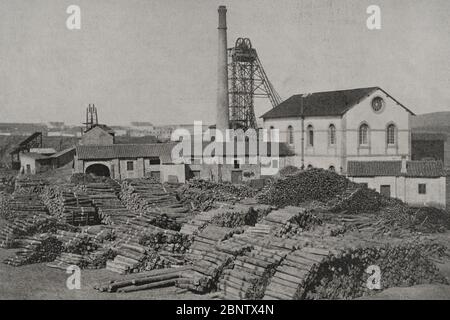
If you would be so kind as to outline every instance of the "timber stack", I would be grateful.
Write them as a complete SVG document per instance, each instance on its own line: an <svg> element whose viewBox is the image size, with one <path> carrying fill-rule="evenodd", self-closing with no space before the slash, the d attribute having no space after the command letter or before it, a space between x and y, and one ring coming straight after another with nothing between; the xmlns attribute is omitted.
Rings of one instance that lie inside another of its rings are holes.
<svg viewBox="0 0 450 320"><path fill-rule="evenodd" d="M188 273L183 273L182 277L177 282L178 287L191 290L200 293L208 292L215 289L219 278L223 270L231 263L234 258L232 254L220 251L216 249L216 244L221 241L229 238L233 234L234 230L230 228L213 226L210 225L204 228L200 233L196 235L193 242L185 256L188 264L192 264L192 270Z"/></svg>
<svg viewBox="0 0 450 320"><path fill-rule="evenodd" d="M37 178L33 177L25 177L27 178L16 179L15 184L14 194L18 195L22 195L37 194L41 193L44 189L50 183L44 179Z"/></svg>
<svg viewBox="0 0 450 320"><path fill-rule="evenodd" d="M134 275L127 275L125 279L110 281L95 285L94 288L102 292L120 292L124 293L161 288L165 287L174 286L176 282L181 276L182 272L189 272L189 267L180 267L176 268L159 269Z"/></svg>
<svg viewBox="0 0 450 320"><path fill-rule="evenodd" d="M287 250L275 250L257 246L250 251L245 252L237 257L233 262L233 268L224 270L218 286L219 289L225 299L261 299L264 295L267 284L278 266L287 254Z"/></svg>
<svg viewBox="0 0 450 320"><path fill-rule="evenodd" d="M137 180L127 180L122 183L122 190L120 194L120 198L127 208L139 216L152 220L152 224L167 229L179 230L182 223L186 222L186 214L188 211L177 199L173 193L169 193L162 184L143 179L139 179Z"/></svg>
<svg viewBox="0 0 450 320"><path fill-rule="evenodd" d="M209 211L220 206L217 202L226 202L230 204L234 204L244 199L253 197L258 191L245 185L236 185L229 183L217 183L204 180L190 180L178 190L177 195L181 202L191 207L192 210L199 212Z"/></svg>
<svg viewBox="0 0 450 320"><path fill-rule="evenodd" d="M92 202L87 194L77 190L73 191L73 186L67 185L65 187L57 186L58 187L45 188L42 194L42 198L51 213L57 217L61 221L65 223L77 226L84 225L93 225L98 223L98 216L95 207L93 207Z"/></svg>
<svg viewBox="0 0 450 320"><path fill-rule="evenodd" d="M234 228L243 227L247 225L253 225L264 217L272 210L272 206L253 204L246 204L238 203L236 204L224 204L219 208L213 209L209 211L202 212L196 215L190 220L182 226L180 232L189 235L195 235L202 231L206 226L211 225L222 227Z"/></svg>
<svg viewBox="0 0 450 320"><path fill-rule="evenodd" d="M42 234L31 237L23 237L19 240L16 241L16 246L21 250L15 251L15 256L5 259L4 263L15 267L20 266L27 264L37 263L42 262L47 262L55 260L62 250L62 246L61 242L51 235L47 234Z"/></svg>
<svg viewBox="0 0 450 320"><path fill-rule="evenodd" d="M136 216L126 208L119 199L118 196L120 192L120 186L115 180L108 180L108 182L100 183L90 183L85 186L86 191L95 208L96 208L100 219L103 224L116 225L124 223L129 219Z"/></svg>
<svg viewBox="0 0 450 320"><path fill-rule="evenodd" d="M114 249L118 253L113 260L108 260L106 263L106 268L107 270L121 274L132 273L142 271L142 267L147 253L144 247L139 245L123 243L120 247Z"/></svg>
<svg viewBox="0 0 450 320"><path fill-rule="evenodd" d="M24 235L29 235L41 230L45 233L45 229L52 220L52 217L48 215L45 206L43 206L39 199L33 196L27 196L15 195L10 203L9 209L10 211L10 219L4 227L0 229L0 247L6 248L10 248L14 246L14 241Z"/></svg>
<svg viewBox="0 0 450 320"><path fill-rule="evenodd" d="M383 273L383 288L432 282L445 283L446 281L439 273L436 267L427 257L431 254L443 253L442 249L435 248L435 244L422 244L401 241L381 243L358 238L347 237L342 239L305 237L304 242L306 246L287 255L271 279L265 293L264 299L349 299L375 293L366 286L368 276L366 272L367 267L373 265L379 266Z"/></svg>
<svg viewBox="0 0 450 320"><path fill-rule="evenodd" d="M7 220L11 218L11 211L9 207L9 204L11 200L12 196L6 192L0 191L0 218L6 219Z"/></svg>

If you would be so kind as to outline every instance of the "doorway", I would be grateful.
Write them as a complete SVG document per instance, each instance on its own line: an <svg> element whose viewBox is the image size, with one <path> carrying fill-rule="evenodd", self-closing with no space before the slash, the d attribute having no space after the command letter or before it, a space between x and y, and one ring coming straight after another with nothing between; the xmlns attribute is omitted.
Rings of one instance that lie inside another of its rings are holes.
<svg viewBox="0 0 450 320"><path fill-rule="evenodd" d="M96 176L106 177L110 177L110 172L109 168L105 165L101 164L94 164L87 167L85 172L87 173L85 174L93 174Z"/></svg>
<svg viewBox="0 0 450 320"><path fill-rule="evenodd" d="M389 185L381 185L380 188L380 193L384 196L390 198L391 196L391 186Z"/></svg>
<svg viewBox="0 0 450 320"><path fill-rule="evenodd" d="M232 171L231 174L231 182L234 184L238 184L242 183L242 171L238 170L240 171Z"/></svg>

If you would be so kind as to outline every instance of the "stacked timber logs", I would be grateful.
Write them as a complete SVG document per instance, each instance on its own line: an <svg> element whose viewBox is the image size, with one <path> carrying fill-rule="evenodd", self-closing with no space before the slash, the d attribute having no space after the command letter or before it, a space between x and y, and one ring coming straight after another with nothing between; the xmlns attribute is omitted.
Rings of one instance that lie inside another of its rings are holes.
<svg viewBox="0 0 450 320"><path fill-rule="evenodd" d="M182 234L182 233L171 230L167 230L156 228L152 231L142 236L139 242L143 245L156 251L163 250L169 250L173 252L183 252L188 248L183 245L189 245L190 239L188 236Z"/></svg>
<svg viewBox="0 0 450 320"><path fill-rule="evenodd" d="M48 185L48 181L44 180L45 179L27 177L27 178L16 179L15 183L15 187L14 194L19 195L28 195L33 193L38 194L42 192L44 188Z"/></svg>
<svg viewBox="0 0 450 320"><path fill-rule="evenodd" d="M51 214L58 217L62 215L63 210L64 206L64 201L63 192L70 193L73 197L72 189L72 185L66 184L64 185L55 185L47 186L43 189L41 194L41 198L43 202L46 206Z"/></svg>
<svg viewBox="0 0 450 320"><path fill-rule="evenodd" d="M287 255L270 280L270 282L265 291L264 299L278 299L291 300L295 298L299 288L301 288L308 277L310 272L322 261L324 255L326 256L331 253L324 249L312 251L311 253L308 248L303 248Z"/></svg>
<svg viewBox="0 0 450 320"><path fill-rule="evenodd" d="M322 263L314 273L310 275L303 288L297 294L296 298L311 299L348 299L373 294L373 290L367 288L368 273L364 273L368 265L379 265L382 274L381 281L382 289L397 286L409 286L427 283L446 283L445 279L439 272L435 265L427 257L427 244L406 243L389 244L374 248L360 248L350 253L345 252L338 258L330 258L326 263ZM338 268L342 265L349 265L346 269Z"/></svg>
<svg viewBox="0 0 450 320"><path fill-rule="evenodd" d="M217 202L222 202L235 203L243 199L253 197L258 191L245 185L236 185L229 183L220 183L202 180L190 180L178 189L178 198L187 205L191 206L191 209L197 211L207 211L218 207Z"/></svg>
<svg viewBox="0 0 450 320"><path fill-rule="evenodd" d="M97 269L106 268L106 264L108 260L110 260L114 259L117 253L112 249L108 247L102 247L100 248L84 257L84 261L86 261L86 268L93 269Z"/></svg>
<svg viewBox="0 0 450 320"><path fill-rule="evenodd" d="M146 254L139 268L142 270L151 270L159 268L169 267L175 265L180 265L184 263L184 254L190 245L191 241L190 237L173 230L163 229L150 224L141 217L135 217L126 223L115 228L115 237L114 246L119 247L123 244L130 244L134 246L145 248Z"/></svg>
<svg viewBox="0 0 450 320"><path fill-rule="evenodd" d="M155 270L134 275L129 275L124 279L111 281L93 286L94 288L102 292L121 292L123 293L154 289L171 286L175 285L177 279L179 279L182 273L189 271L189 267L181 267L177 268L172 268Z"/></svg>
<svg viewBox="0 0 450 320"><path fill-rule="evenodd" d="M189 252L186 257L193 265L193 271L190 277L186 275L179 280L179 286L197 292L207 292L219 287L223 295L228 298L249 297L262 297L267 282L276 267L282 259L284 252L289 252L298 248L297 240L277 238L273 236L261 235L249 232L250 227L246 229L231 229L208 225L199 233L195 237ZM240 294L235 291L243 289ZM244 275L245 267L248 274ZM268 260L261 262L260 258ZM235 272L228 270L236 268ZM242 282L236 283L238 278ZM266 267L261 269L262 264ZM222 280L218 280L223 276Z"/></svg>
<svg viewBox="0 0 450 320"><path fill-rule="evenodd" d="M338 212L345 211L349 213L355 214L371 212L375 212L382 208L395 204L396 200L386 198L376 191L365 186L357 185L359 186L349 185L345 191L338 195L327 204L331 212Z"/></svg>
<svg viewBox="0 0 450 320"><path fill-rule="evenodd" d="M234 255L224 252L219 251L215 248L217 243L230 237L234 232L231 228L227 228L212 226L206 226L195 238L186 256L187 261L192 264L192 271L183 273L182 277L177 282L177 286L197 292L202 293L210 291L216 288L218 280L223 271L234 259Z"/></svg>
<svg viewBox="0 0 450 320"><path fill-rule="evenodd" d="M46 207L39 197L35 194L22 195L20 194L14 194L8 203L8 207L10 211L10 216L14 218L18 216L28 215L47 214L48 211Z"/></svg>
<svg viewBox="0 0 450 320"><path fill-rule="evenodd" d="M65 185L63 186L54 186L45 188L42 194L42 198L51 213L60 219L62 222L78 226L81 225L92 225L98 223L98 216L95 207L93 207L92 202L86 193L78 191L73 191L73 186L69 185Z"/></svg>
<svg viewBox="0 0 450 320"><path fill-rule="evenodd" d="M20 250L16 251L15 256L6 259L3 263L15 266L20 266L28 264L53 261L61 252L63 248L61 242L52 236L48 234L41 234L36 236L27 238L24 237L16 242L16 243Z"/></svg>
<svg viewBox="0 0 450 320"><path fill-rule="evenodd" d="M120 198L127 208L137 215L146 217L148 219L152 220L151 224L167 229L179 230L182 223L186 222L186 218L185 216L188 211L182 204L178 202L174 194L167 192L162 184L153 182L145 179L139 179L135 180L127 180L122 183L122 190L120 194Z"/></svg>
<svg viewBox="0 0 450 320"><path fill-rule="evenodd" d="M0 218L6 219L7 220L11 218L11 211L9 207L9 204L11 200L11 195L5 192L1 191L0 192Z"/></svg>
<svg viewBox="0 0 450 320"><path fill-rule="evenodd" d="M105 268L107 259L112 259L115 257L115 253L112 249L108 247L108 240L112 240L112 230L109 228L101 226L95 226L91 227L88 227L80 232L74 232L59 230L56 233L55 237L62 243L63 249L63 253L53 262L47 265L50 267L57 268L65 270L69 266L74 264L81 268Z"/></svg>
<svg viewBox="0 0 450 320"><path fill-rule="evenodd" d="M367 287L367 280L370 276L366 272L367 267L374 265L379 266L382 274L381 282L382 288L396 286L435 282L445 283L445 278L439 274L437 268L429 259L429 255L436 252L436 244L429 244L399 241L392 243L392 239L383 243L348 237L339 239L314 237L311 234L303 239L305 246L288 254L277 269L266 289L264 299L349 299L375 293Z"/></svg>
<svg viewBox="0 0 450 320"><path fill-rule="evenodd" d="M86 265L86 263L83 255L73 253L63 252L58 256L56 257L54 261L47 264L48 267L53 268L60 269L65 271L69 268L67 267L74 265L79 267L80 268L84 268Z"/></svg>
<svg viewBox="0 0 450 320"><path fill-rule="evenodd" d="M65 252L73 253L78 254L84 255L94 251L100 246L99 241L95 239L86 233L65 231L58 230L55 237L62 242Z"/></svg>
<svg viewBox="0 0 450 320"><path fill-rule="evenodd" d="M263 235L272 234L279 237L288 238L318 225L322 224L321 219L312 213L305 209L297 207L287 207L271 212L258 223L256 223L254 227L249 228L247 231L249 233Z"/></svg>
<svg viewBox="0 0 450 320"><path fill-rule="evenodd" d="M80 268L95 269L105 268L107 260L114 259L115 255L114 251L109 248L100 248L96 250L87 254L79 254L67 252L62 252L54 261L47 264L48 267L65 270L70 266L75 265Z"/></svg>
<svg viewBox="0 0 450 320"><path fill-rule="evenodd" d="M106 263L106 269L110 271L122 274L138 272L141 271L146 255L146 250L143 246L131 244L123 244L114 250L118 253L113 260L108 260Z"/></svg>
<svg viewBox="0 0 450 320"><path fill-rule="evenodd" d="M121 187L119 183L117 181L109 179L105 182L98 182L88 183L84 186L86 191L89 195L102 194L109 194L113 193L113 194L117 195L120 193Z"/></svg>
<svg viewBox="0 0 450 320"><path fill-rule="evenodd" d="M258 246L252 250L241 255L236 258L233 263L233 269L228 269L224 270L223 274L218 287L224 298L229 299L261 299L264 295L265 290L269 280L275 272L277 267L287 254L287 250L273 250Z"/></svg>
<svg viewBox="0 0 450 320"><path fill-rule="evenodd" d="M207 225L209 225L216 215L218 215L224 210L216 209L214 210L202 212L196 215L193 219L186 223L181 227L180 232L187 235L195 235L202 231Z"/></svg>
<svg viewBox="0 0 450 320"><path fill-rule="evenodd" d="M180 232L189 235L194 235L203 230L208 225L216 225L214 226L233 228L242 227L248 225L253 225L267 215L272 209L272 207L264 205L244 204L237 203L239 204L225 204L218 208L199 213L191 220L182 226Z"/></svg>
<svg viewBox="0 0 450 320"><path fill-rule="evenodd" d="M136 216L126 208L118 198L118 195L120 191L120 185L113 180L107 180L110 182L100 183L90 183L86 185L86 191L94 206L97 210L100 219L103 224L115 225L123 223L129 219Z"/></svg>
<svg viewBox="0 0 450 320"><path fill-rule="evenodd" d="M41 214L33 215L26 214L17 216L14 220L8 222L4 227L0 229L0 247L5 248L12 248L16 246L15 242L22 237L31 235L37 232L45 232L55 230L57 225L56 221L49 216L45 214Z"/></svg>

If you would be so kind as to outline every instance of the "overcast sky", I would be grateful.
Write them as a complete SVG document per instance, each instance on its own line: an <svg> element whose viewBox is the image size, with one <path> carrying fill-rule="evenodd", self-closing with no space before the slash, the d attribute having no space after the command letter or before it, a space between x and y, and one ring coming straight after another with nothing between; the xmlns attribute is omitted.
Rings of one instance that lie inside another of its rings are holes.
<svg viewBox="0 0 450 320"><path fill-rule="evenodd" d="M60 121L76 124L82 123L86 106L93 102L98 107L100 122L111 124L127 123L131 121L150 121L155 124L192 123L195 119L213 124L215 115L217 36L217 6L223 4L228 6L228 44L230 48L238 36L249 37L257 50L271 82L284 99L299 93L371 86L380 86L416 113L450 110L450 0L235 0L83 0L0 0L0 122L35 122ZM371 3L381 7L382 30L368 30L366 26L366 9ZM66 9L71 3L81 7L81 30L67 30L66 25ZM269 107L266 103L260 102L257 111L258 116Z"/></svg>

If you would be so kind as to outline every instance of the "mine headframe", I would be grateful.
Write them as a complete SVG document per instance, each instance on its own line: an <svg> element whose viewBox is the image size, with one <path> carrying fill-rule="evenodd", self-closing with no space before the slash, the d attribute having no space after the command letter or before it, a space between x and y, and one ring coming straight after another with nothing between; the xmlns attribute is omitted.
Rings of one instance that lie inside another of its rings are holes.
<svg viewBox="0 0 450 320"><path fill-rule="evenodd" d="M229 93L230 127L234 129L239 128L245 130L252 128L256 129L257 125L254 106L255 98L268 98L274 107L281 103L282 99L273 87L269 80L259 59L256 49L252 48L251 40L247 38L237 38L234 48L228 49L229 81Z"/></svg>
<svg viewBox="0 0 450 320"><path fill-rule="evenodd" d="M98 125L98 116L97 109L94 104L89 104L87 108L86 109L86 122L82 123L85 125L85 131L83 132L86 132L92 128Z"/></svg>

